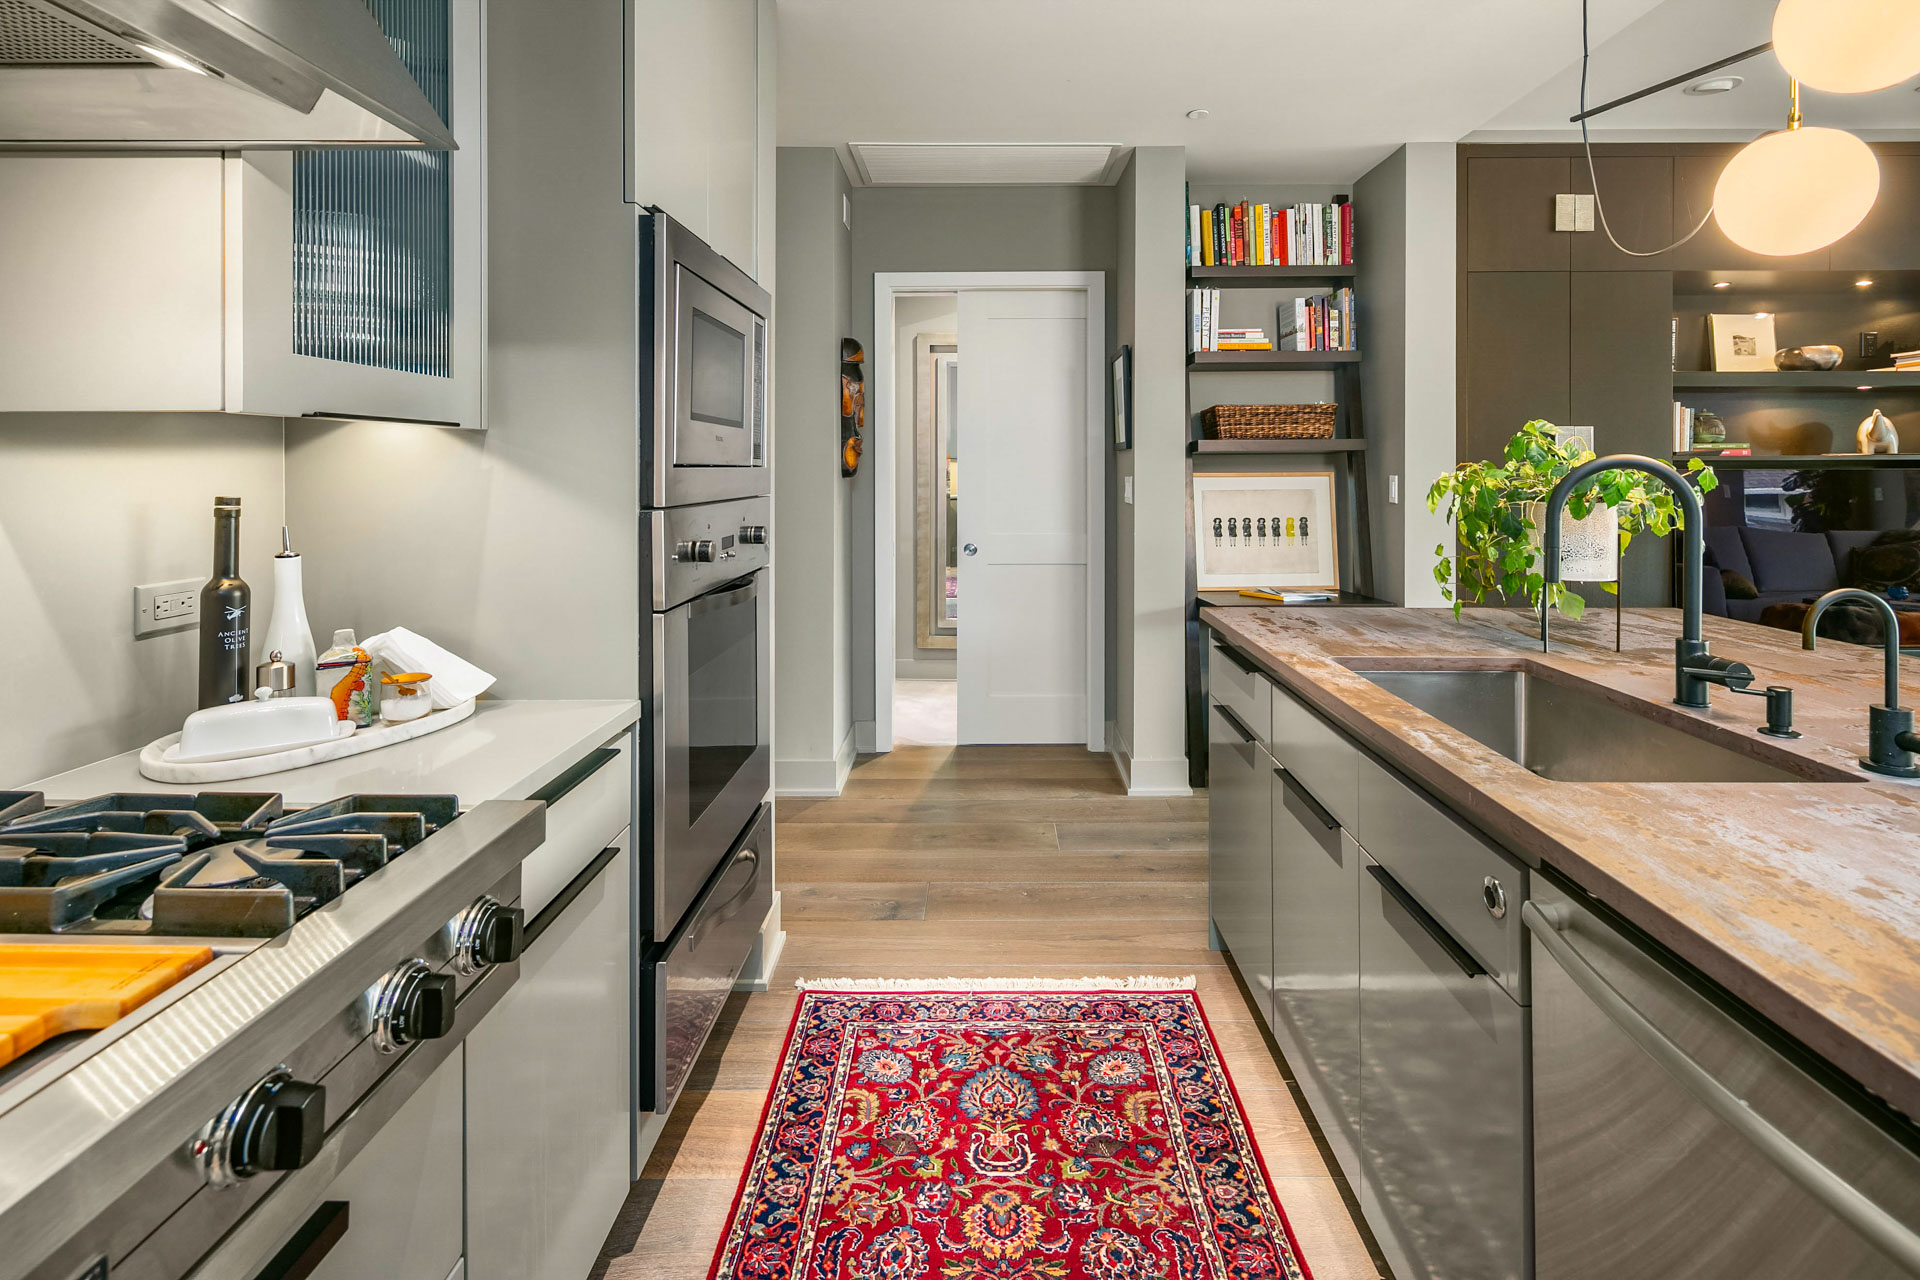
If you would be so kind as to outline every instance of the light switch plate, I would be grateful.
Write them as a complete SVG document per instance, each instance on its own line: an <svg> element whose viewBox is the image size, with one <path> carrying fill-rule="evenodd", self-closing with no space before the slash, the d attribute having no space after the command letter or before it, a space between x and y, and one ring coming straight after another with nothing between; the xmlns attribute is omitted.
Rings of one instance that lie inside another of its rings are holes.
<svg viewBox="0 0 1920 1280"><path fill-rule="evenodd" d="M1123 503L1130 505L1134 502L1133 489L1133 476L1123 476Z"/></svg>
<svg viewBox="0 0 1920 1280"><path fill-rule="evenodd" d="M1591 232L1595 230L1595 197L1590 194L1558 194L1555 198L1555 230L1562 232Z"/></svg>
<svg viewBox="0 0 1920 1280"><path fill-rule="evenodd" d="M155 634L195 627L199 624L199 595L204 583L198 578L136 586L134 590L134 615L133 634L136 639Z"/></svg>
<svg viewBox="0 0 1920 1280"><path fill-rule="evenodd" d="M1398 504L1400 500L1400 477L1396 474L1390 474L1388 478L1388 501L1392 504Z"/></svg>

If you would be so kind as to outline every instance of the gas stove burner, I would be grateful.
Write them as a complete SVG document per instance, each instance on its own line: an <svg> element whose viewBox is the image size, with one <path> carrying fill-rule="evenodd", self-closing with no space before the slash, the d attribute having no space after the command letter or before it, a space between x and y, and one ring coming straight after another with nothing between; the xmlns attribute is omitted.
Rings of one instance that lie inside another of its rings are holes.
<svg viewBox="0 0 1920 1280"><path fill-rule="evenodd" d="M90 920L137 919L139 904L164 871L186 854L184 838L119 832L34 834L32 844L0 843L0 932L53 932ZM11 840L15 833L0 831L0 842Z"/></svg>
<svg viewBox="0 0 1920 1280"><path fill-rule="evenodd" d="M44 808L44 793L36 792L10 791L0 790L0 827L38 811Z"/></svg>
<svg viewBox="0 0 1920 1280"><path fill-rule="evenodd" d="M0 888L0 932L122 934L207 937L273 937L418 844L458 816L455 796L350 795L306 810L285 813L280 795L263 793L114 794L46 811L38 794L0 792Z"/></svg>
<svg viewBox="0 0 1920 1280"><path fill-rule="evenodd" d="M0 828L0 839L41 832L127 832L179 836L193 849L263 830L284 812L281 795L270 793L203 793L198 795L117 793L19 817Z"/></svg>
<svg viewBox="0 0 1920 1280"><path fill-rule="evenodd" d="M451 795L351 795L276 818L267 829L269 837L349 833L384 836L389 856L398 856L452 821L458 814L458 798Z"/></svg>

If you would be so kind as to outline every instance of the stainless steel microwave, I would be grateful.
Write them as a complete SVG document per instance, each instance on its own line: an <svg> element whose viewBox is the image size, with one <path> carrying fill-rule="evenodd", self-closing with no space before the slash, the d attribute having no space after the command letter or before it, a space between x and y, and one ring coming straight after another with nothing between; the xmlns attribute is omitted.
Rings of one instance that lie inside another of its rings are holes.
<svg viewBox="0 0 1920 1280"><path fill-rule="evenodd" d="M669 215L650 208L640 216L639 280L641 507L660 508L765 495L771 492L767 437L771 298L758 284Z"/></svg>

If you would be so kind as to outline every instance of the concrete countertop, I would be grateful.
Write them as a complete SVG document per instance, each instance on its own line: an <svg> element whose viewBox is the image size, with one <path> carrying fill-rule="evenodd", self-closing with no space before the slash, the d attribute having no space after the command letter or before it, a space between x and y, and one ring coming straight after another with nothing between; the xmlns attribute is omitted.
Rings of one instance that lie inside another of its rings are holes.
<svg viewBox="0 0 1920 1280"><path fill-rule="evenodd" d="M457 795L464 808L495 799L520 800L534 793L593 750L604 745L640 718L642 704L623 700L481 700L469 719L434 733L355 756L257 777L206 785L156 783L139 774L137 749L24 786L45 793L48 804L68 803L95 795L118 792L162 793L204 791L281 792L288 807L304 807L352 793L432 793Z"/></svg>
<svg viewBox="0 0 1920 1280"><path fill-rule="evenodd" d="M1856 764L1866 747L1867 706L1882 698L1882 652L1827 640L1809 654L1793 633L1708 617L1706 635L1715 654L1747 661L1760 684L1793 686L1798 741L1759 738L1761 701L1714 690L1711 711L1691 712L1672 705L1676 610L1629 610L1620 653L1614 652L1612 610L1596 611L1578 624L1556 619L1553 653L1541 654L1535 618L1515 610L1471 610L1457 622L1447 610L1269 608L1203 609L1200 619L1291 691L1512 853L1559 871L1900 1111L1920 1120L1920 786L1864 773ZM1355 659L1380 659L1385 667L1545 665L1671 723L1691 719L1719 727L1724 745L1777 759L1782 750L1800 758L1811 776L1839 769L1858 782L1588 784L1550 781L1431 717L1350 669ZM1903 706L1920 701L1920 684L1902 683Z"/></svg>

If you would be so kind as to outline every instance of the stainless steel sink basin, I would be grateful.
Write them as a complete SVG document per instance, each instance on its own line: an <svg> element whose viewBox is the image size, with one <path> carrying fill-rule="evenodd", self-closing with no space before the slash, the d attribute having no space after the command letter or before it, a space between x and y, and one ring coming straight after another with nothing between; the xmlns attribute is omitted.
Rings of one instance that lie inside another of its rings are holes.
<svg viewBox="0 0 1920 1280"><path fill-rule="evenodd" d="M1759 739L1735 745L1719 741L1728 731L1690 721L1685 728L1652 716L1661 708L1633 709L1576 683L1550 679L1530 669L1369 669L1354 663L1357 673L1430 715L1550 780L1573 782L1791 783L1860 781L1858 777L1770 746Z"/></svg>

